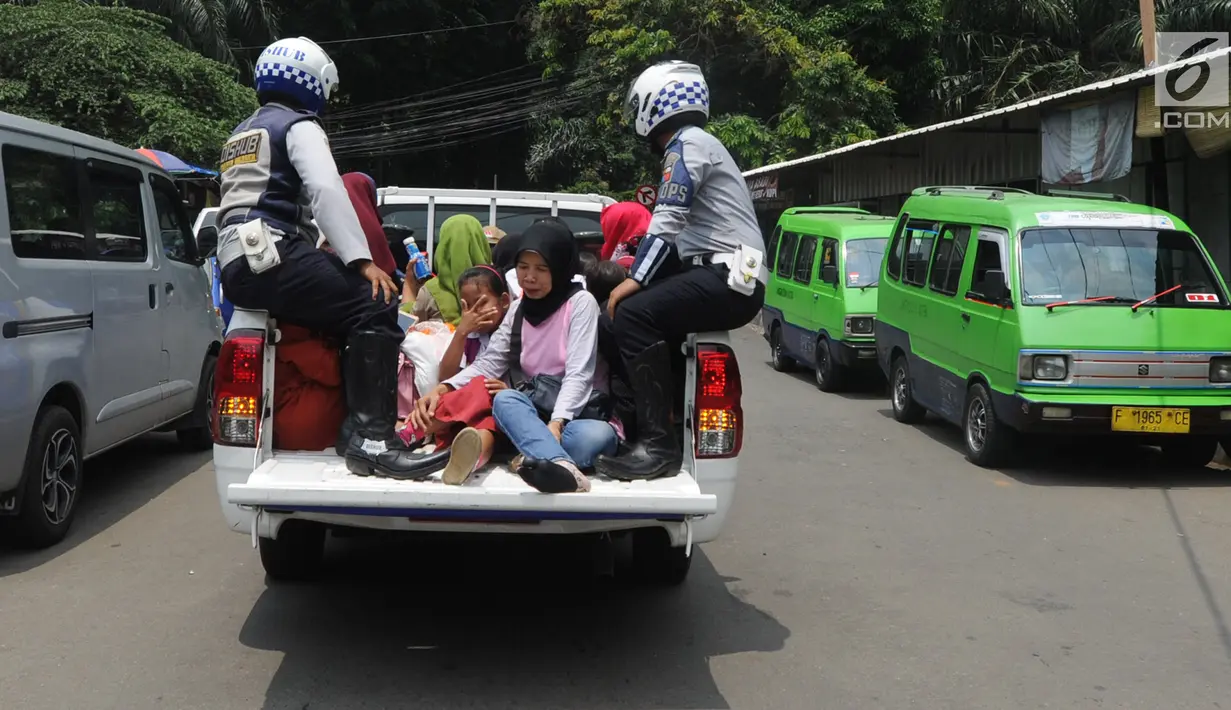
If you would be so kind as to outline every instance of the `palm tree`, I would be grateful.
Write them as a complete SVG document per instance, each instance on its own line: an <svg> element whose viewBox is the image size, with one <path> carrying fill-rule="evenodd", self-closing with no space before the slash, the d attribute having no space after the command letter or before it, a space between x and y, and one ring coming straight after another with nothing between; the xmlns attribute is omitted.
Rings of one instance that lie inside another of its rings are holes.
<svg viewBox="0 0 1231 710"><path fill-rule="evenodd" d="M269 0L92 0L97 4L117 4L149 12L171 20L170 36L179 43L209 57L225 63L238 64L233 48L243 44L262 44L273 39L278 31L279 4Z"/></svg>
<svg viewBox="0 0 1231 710"><path fill-rule="evenodd" d="M940 49L947 72L935 91L946 115L963 115L1023 101L1140 69L1143 61L1139 6L1137 0L1033 0L1024 3L1013 0L944 0L945 26ZM1161 31L1208 31L1231 27L1231 0L1156 0L1156 30Z"/></svg>

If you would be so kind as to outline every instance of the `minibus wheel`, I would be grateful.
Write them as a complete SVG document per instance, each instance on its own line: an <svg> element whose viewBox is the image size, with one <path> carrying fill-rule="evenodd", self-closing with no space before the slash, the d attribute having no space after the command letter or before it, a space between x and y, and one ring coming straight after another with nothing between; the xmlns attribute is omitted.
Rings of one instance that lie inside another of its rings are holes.
<svg viewBox="0 0 1231 710"><path fill-rule="evenodd" d="M771 355L771 364L774 370L781 372L788 372L792 370L793 363L791 359L785 352L782 340L782 328L778 323L774 323L771 329L770 339Z"/></svg>
<svg viewBox="0 0 1231 710"><path fill-rule="evenodd" d="M923 421L926 411L913 398L909 368L905 355L898 355L893 361L890 380L890 394L893 416L899 423L914 424Z"/></svg>
<svg viewBox="0 0 1231 710"><path fill-rule="evenodd" d="M996 467L1004 464L1012 452L1014 441L1014 431L996 417L988 388L982 382L973 382L969 389L963 419L963 436L968 460L981 467Z"/></svg>
<svg viewBox="0 0 1231 710"><path fill-rule="evenodd" d="M823 392L834 392L841 391L845 386L847 378L847 372L845 368L834 360L830 344L827 338L822 337L817 340L814 356L814 369L816 386Z"/></svg>

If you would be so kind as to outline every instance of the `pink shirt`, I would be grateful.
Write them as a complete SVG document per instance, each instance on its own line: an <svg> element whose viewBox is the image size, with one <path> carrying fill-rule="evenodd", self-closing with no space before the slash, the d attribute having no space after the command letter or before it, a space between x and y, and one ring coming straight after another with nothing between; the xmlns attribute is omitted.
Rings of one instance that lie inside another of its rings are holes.
<svg viewBox="0 0 1231 710"><path fill-rule="evenodd" d="M520 368L527 378L542 374L562 377L562 384L552 418L574 420L583 409L593 390L607 391L607 367L597 358L597 327L599 307L591 294L581 289L558 310L536 327L523 319L521 345ZM493 379L504 379L508 373L512 324L520 303L520 298L509 310L499 328L493 333L487 346L475 362L445 382L456 389L465 386L473 377L481 376ZM620 431L618 423L612 423Z"/></svg>

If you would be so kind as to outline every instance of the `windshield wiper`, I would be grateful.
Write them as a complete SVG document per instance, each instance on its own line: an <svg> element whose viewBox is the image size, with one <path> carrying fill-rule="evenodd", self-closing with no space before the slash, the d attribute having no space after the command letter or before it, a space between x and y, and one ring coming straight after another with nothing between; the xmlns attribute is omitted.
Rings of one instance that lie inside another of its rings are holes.
<svg viewBox="0 0 1231 710"><path fill-rule="evenodd" d="M1068 301L1058 301L1044 305L1050 313L1055 307L1093 303L1134 303L1134 299L1121 296L1100 296Z"/></svg>
<svg viewBox="0 0 1231 710"><path fill-rule="evenodd" d="M1134 304L1131 309L1135 313L1138 308L1159 298L1183 288L1183 284L1178 284L1172 287L1150 297Z"/></svg>
<svg viewBox="0 0 1231 710"><path fill-rule="evenodd" d="M879 280L875 280L860 287L861 291L866 291L866 289L877 285Z"/></svg>

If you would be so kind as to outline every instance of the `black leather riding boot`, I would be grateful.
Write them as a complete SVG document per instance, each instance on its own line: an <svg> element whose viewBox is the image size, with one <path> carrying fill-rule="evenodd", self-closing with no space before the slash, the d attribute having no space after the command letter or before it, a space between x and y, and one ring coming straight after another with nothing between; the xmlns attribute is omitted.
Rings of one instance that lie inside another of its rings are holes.
<svg viewBox="0 0 1231 710"><path fill-rule="evenodd" d="M598 473L619 480L643 480L678 474L682 461L682 452L671 422L671 413L674 400L673 379L669 347L661 341L643 351L629 366L637 421L637 440L629 445L628 450L615 456L599 455L594 466Z"/></svg>
<svg viewBox="0 0 1231 710"><path fill-rule="evenodd" d="M349 351L344 359L347 404L355 426L345 452L347 469L356 475L411 479L424 478L444 467L450 458L447 450L426 454L414 454L394 430L397 417L397 395L396 391L398 342L369 331L360 331L352 335L348 344Z"/></svg>

